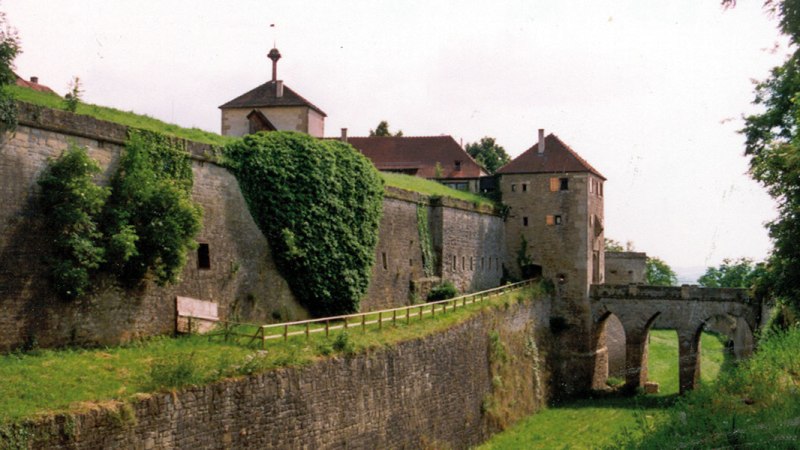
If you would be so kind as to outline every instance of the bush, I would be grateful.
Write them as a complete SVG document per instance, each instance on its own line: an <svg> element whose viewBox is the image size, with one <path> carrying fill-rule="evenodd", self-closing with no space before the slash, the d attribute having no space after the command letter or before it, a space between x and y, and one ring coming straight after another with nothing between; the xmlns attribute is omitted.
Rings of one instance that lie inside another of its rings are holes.
<svg viewBox="0 0 800 450"><path fill-rule="evenodd" d="M225 148L226 163L237 178L255 221L268 239L279 269L288 281L294 294L313 316L344 314L357 311L360 299L367 289L372 268L382 206L383 182L373 165L362 155L347 144L337 141L324 141L296 132L271 132L248 135Z"/></svg>
<svg viewBox="0 0 800 450"><path fill-rule="evenodd" d="M41 205L46 227L51 234L50 276L56 292L65 299L73 299L85 293L89 287L91 274L96 271L105 260L105 251L102 244L103 236L97 223L109 193L108 189L93 184L93 177L101 171L99 165L89 157L85 148L70 144L69 149L57 159L51 162L37 182L41 188Z"/></svg>
<svg viewBox="0 0 800 450"><path fill-rule="evenodd" d="M332 345L333 350L341 353L347 355L351 355L355 353L355 348L354 343L350 340L349 335L346 331L342 331L341 333L337 335Z"/></svg>
<svg viewBox="0 0 800 450"><path fill-rule="evenodd" d="M427 296L427 300L430 301L443 300L452 298L458 295L458 292L452 282L448 280L441 283L433 287L430 291Z"/></svg>
<svg viewBox="0 0 800 450"><path fill-rule="evenodd" d="M187 260L186 253L196 247L195 236L201 228L202 208L191 199L192 175L191 163L188 153L165 136L151 132L132 130L117 172L112 179L112 192L105 221L109 262L112 270L126 283L135 284L150 274L159 286L176 282Z"/></svg>

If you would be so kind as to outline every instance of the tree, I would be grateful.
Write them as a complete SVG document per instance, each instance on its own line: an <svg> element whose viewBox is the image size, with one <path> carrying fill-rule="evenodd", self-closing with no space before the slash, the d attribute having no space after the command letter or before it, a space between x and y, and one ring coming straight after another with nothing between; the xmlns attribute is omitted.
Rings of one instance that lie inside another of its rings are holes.
<svg viewBox="0 0 800 450"><path fill-rule="evenodd" d="M21 51L18 36L16 30L7 23L5 13L0 12L0 131L10 129L16 126L16 104L13 96L5 87L16 82L16 76L13 71L13 62L16 57Z"/></svg>
<svg viewBox="0 0 800 450"><path fill-rule="evenodd" d="M677 284L677 276L670 266L658 257L648 257L646 261L646 280L648 285L663 286L672 286Z"/></svg>
<svg viewBox="0 0 800 450"><path fill-rule="evenodd" d="M766 187L767 191L778 202L778 218L767 224L774 248L762 276L762 291L800 307L800 254L800 132L800 56L797 50L800 39L800 0L787 0L779 1L767 0L764 5L779 18L780 30L790 38L794 51L782 65L774 68L769 78L756 85L754 103L763 107L763 112L746 117L743 132L746 138L745 154L750 157L750 175ZM735 2L723 2L729 6Z"/></svg>
<svg viewBox="0 0 800 450"><path fill-rule="evenodd" d="M375 129L369 131L369 136L374 137L387 137L394 136L399 137L403 136L402 130L399 130L393 135L389 129L389 125L387 121L381 121Z"/></svg>
<svg viewBox="0 0 800 450"><path fill-rule="evenodd" d="M752 259L746 258L741 258L734 260L726 258L718 267L708 267L704 275L698 278L698 282L701 286L715 288L719 287L736 288L753 288L758 280L762 277L765 271L765 263L754 263Z"/></svg>
<svg viewBox="0 0 800 450"><path fill-rule="evenodd" d="M499 168L508 163L511 159L503 147L496 144L495 139L490 137L483 137L479 142L467 144L465 150L490 174L494 174Z"/></svg>

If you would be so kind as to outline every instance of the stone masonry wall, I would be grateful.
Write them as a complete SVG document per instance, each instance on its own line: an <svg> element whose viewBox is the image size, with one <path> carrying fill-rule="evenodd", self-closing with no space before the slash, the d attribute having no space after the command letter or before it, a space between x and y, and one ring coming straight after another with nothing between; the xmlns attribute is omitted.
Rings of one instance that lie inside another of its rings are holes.
<svg viewBox="0 0 800 450"><path fill-rule="evenodd" d="M135 291L123 291L110 280L98 279L93 294L69 303L57 299L48 287L46 262L47 240L36 205L38 190L36 182L48 159L58 157L72 143L84 146L103 169L98 181L105 184L115 170L127 136L127 127L88 117L20 103L20 126L0 140L0 273L0 353L32 342L42 346L114 344L152 335L173 333L175 325L175 295L217 302L221 318L260 323L304 318L308 315L296 301L271 258L269 244L252 219L235 177L213 161L216 150L208 145L182 141L192 156L194 180L192 196L204 209L203 225L197 241L210 247L211 269L198 269L197 253L191 253L178 285L160 288L151 283ZM487 270L447 272L462 292L499 286L501 274L497 269L497 257L502 263L502 220L489 208L443 198L432 207L428 197L387 187L372 279L361 309L370 310L406 305L411 301L411 281L424 278L417 222L417 204L428 209L430 236L439 242L446 254L474 255L476 268L484 256ZM443 275L440 257L434 275Z"/></svg>
<svg viewBox="0 0 800 450"><path fill-rule="evenodd" d="M135 291L123 291L108 280L99 279L93 294L71 302L59 300L48 287L46 266L47 240L36 205L38 189L36 182L48 159L57 157L72 143L86 147L91 157L100 163L103 170L99 181L105 184L114 171L126 138L127 127L78 115L20 104L20 124L14 132L4 134L0 147L0 268L0 352L31 342L45 347L78 344L114 344L149 335L172 333L175 326L175 296L180 295L218 302L220 316L260 322L271 318L273 313L288 318L301 318L307 316L295 301L285 281L279 274L271 258L268 243L251 218L234 176L206 157L214 152L210 146L186 142L193 159L194 184L192 196L204 209L203 226L197 242L210 244L211 269L198 270L197 254L191 253L178 285L160 288L151 283Z"/></svg>
<svg viewBox="0 0 800 450"><path fill-rule="evenodd" d="M432 199L420 194L387 187L370 286L361 304L361 311L374 310L408 305L414 300L411 284L425 277L417 218L417 207L427 208L428 226L436 261L433 276L452 281L460 292L472 292L499 286L502 275L501 267L505 260L504 221L490 207L473 205L466 202L450 199ZM454 269L452 261L455 256L458 264Z"/></svg>
<svg viewBox="0 0 800 450"><path fill-rule="evenodd" d="M488 309L464 323L441 333L352 357L332 357L303 368L275 370L250 377L230 380L177 392L142 397L129 408L114 405L68 416L64 415L40 419L31 426L30 448L116 449L121 448L259 448L469 448L485 440L495 429L498 418L486 405L501 401L514 418L532 413L544 405L548 397L548 373L545 362L549 340L547 326L549 300L535 300L502 308ZM518 393L507 399L493 388L491 346L489 336L495 330L503 344L518 363L502 368L505 382L525 386L526 397Z"/></svg>

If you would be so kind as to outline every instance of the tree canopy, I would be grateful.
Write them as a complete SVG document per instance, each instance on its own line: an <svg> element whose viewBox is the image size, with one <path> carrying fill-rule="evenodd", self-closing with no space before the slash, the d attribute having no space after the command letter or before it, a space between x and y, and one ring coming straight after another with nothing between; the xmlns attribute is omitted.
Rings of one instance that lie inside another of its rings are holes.
<svg viewBox="0 0 800 450"><path fill-rule="evenodd" d="M646 261L646 281L648 285L663 286L673 286L677 284L677 277L675 273L669 265L658 257L648 257Z"/></svg>
<svg viewBox="0 0 800 450"><path fill-rule="evenodd" d="M719 287L734 288L752 288L760 277L762 277L765 270L765 263L754 263L752 259L746 258L741 258L734 260L726 258L718 267L708 267L705 273L697 281L700 286L715 288Z"/></svg>
<svg viewBox="0 0 800 450"><path fill-rule="evenodd" d="M380 122L374 130L370 129L369 136L373 137L377 136L378 137L385 137L394 136L399 137L403 136L402 130L399 130L394 134L390 131L388 122L384 120Z"/></svg>
<svg viewBox="0 0 800 450"><path fill-rule="evenodd" d="M797 129L800 124L800 58L797 47L800 42L800 0L767 1L764 5L778 16L780 30L790 38L793 52L782 65L773 68L769 77L756 85L754 103L762 107L763 111L746 117L743 132L746 138L745 154L750 157L750 175L764 186L778 204L778 218L767 224L774 248L767 264L762 283L767 293L800 307L800 244L800 134ZM722 2L729 5L736 2Z"/></svg>
<svg viewBox="0 0 800 450"><path fill-rule="evenodd" d="M476 161L480 165L490 174L495 173L499 168L508 163L511 159L503 147L496 143L495 138L489 137L482 137L479 142L467 144L465 149Z"/></svg>

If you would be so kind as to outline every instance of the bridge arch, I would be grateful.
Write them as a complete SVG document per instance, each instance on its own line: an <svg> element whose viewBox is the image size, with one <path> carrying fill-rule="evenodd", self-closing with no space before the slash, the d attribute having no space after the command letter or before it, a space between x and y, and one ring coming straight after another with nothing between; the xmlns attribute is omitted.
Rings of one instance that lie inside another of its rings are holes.
<svg viewBox="0 0 800 450"><path fill-rule="evenodd" d="M613 315L619 319L625 331L626 390L634 390L647 381L648 332L657 318L659 327L677 330L679 342L679 364L680 388L682 393L695 386L699 377L700 336L703 328L712 326L720 316L728 318L729 330L735 330L734 341L738 341L737 353L745 357L752 349L752 335L760 318L761 306L750 298L745 289L718 289L700 288L696 286L669 287L638 285L593 285L590 302L594 327L593 334L595 344L599 343L607 318ZM602 365L595 364L595 380L603 369ZM598 352L598 361L602 358Z"/></svg>
<svg viewBox="0 0 800 450"><path fill-rule="evenodd" d="M615 314L608 312L594 326L592 346L596 355L594 373L592 381L592 389L606 389L609 377L624 378L626 366L626 333L623 324Z"/></svg>

